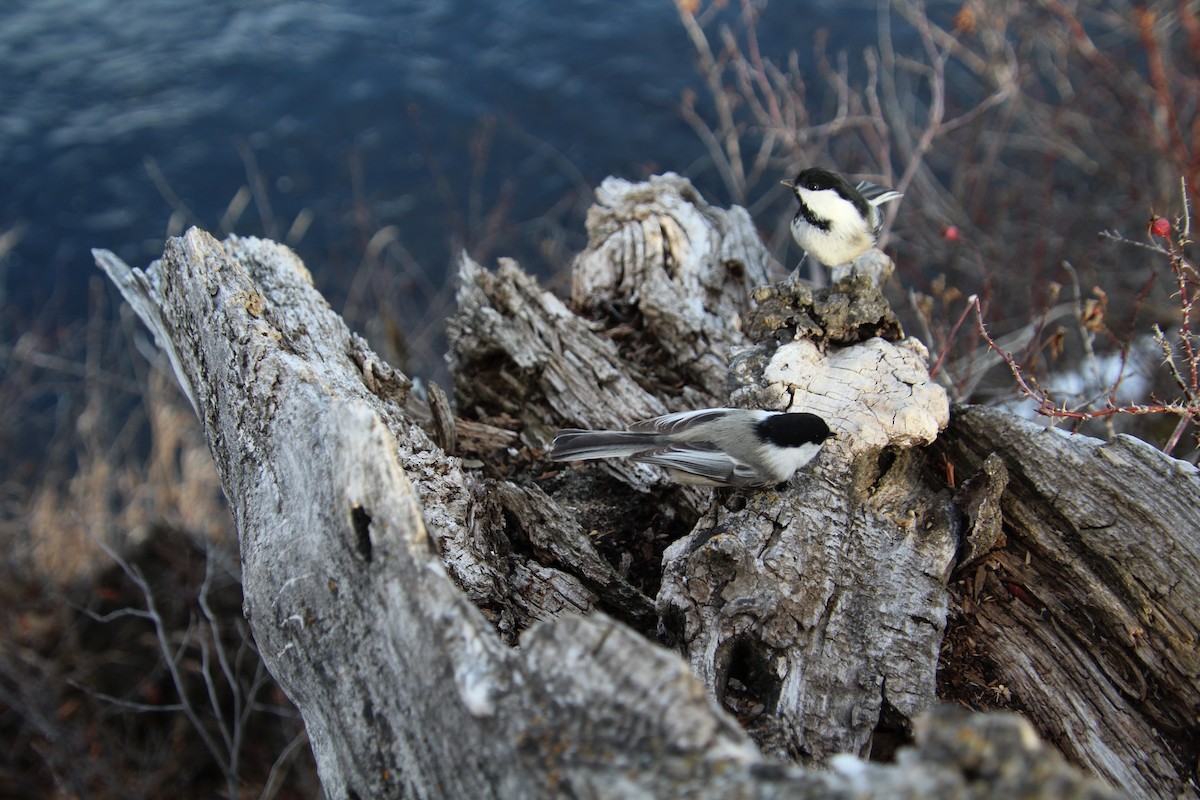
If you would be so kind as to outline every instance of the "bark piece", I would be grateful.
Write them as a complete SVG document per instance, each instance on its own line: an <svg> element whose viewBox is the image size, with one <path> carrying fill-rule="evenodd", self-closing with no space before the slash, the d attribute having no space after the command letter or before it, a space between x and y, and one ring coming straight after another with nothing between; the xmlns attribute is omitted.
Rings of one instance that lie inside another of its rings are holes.
<svg viewBox="0 0 1200 800"><path fill-rule="evenodd" d="M978 473L963 483L954 500L965 516L966 529L959 554L958 567L964 569L976 565L994 549L1004 546L1002 497L1008 483L1008 473L1002 458L993 453L984 460Z"/></svg>
<svg viewBox="0 0 1200 800"><path fill-rule="evenodd" d="M596 190L596 203L588 212L589 247L577 258L573 268L572 302L581 313L606 312L614 305L629 305L639 316L647 338L676 370L680 384L718 400L726 395L726 371L730 348L743 343L740 321L748 310L750 291L768 281L770 257L744 208L719 209L708 204L686 178L668 173L638 184L610 177ZM713 405L694 396L691 407Z"/></svg>
<svg viewBox="0 0 1200 800"><path fill-rule="evenodd" d="M455 383L459 409L477 412L485 419L506 414L531 442L545 446L559 427L571 426L589 428L622 427L628 421L667 413L662 401L641 386L641 376L624 367L615 343L601 336L510 260L502 260L496 273L487 272L464 254L460 261L457 311L448 322L452 370L462 378ZM645 466L618 462L606 466L646 492L662 483L660 474Z"/></svg>
<svg viewBox="0 0 1200 800"><path fill-rule="evenodd" d="M878 285L866 276L853 275L825 288L814 288L794 280L756 288L752 294L756 304L749 316L748 332L755 341L783 341L805 339L822 346L826 343L851 344L876 337L894 341L904 338L901 326Z"/></svg>
<svg viewBox="0 0 1200 800"><path fill-rule="evenodd" d="M431 416L431 425L436 443L445 452L449 454L457 454L457 427L450 402L444 391L435 383L431 382L428 387L429 405Z"/></svg>
<svg viewBox="0 0 1200 800"><path fill-rule="evenodd" d="M1006 546L988 556L986 581L956 584L956 641L977 643L974 653L950 653L950 658L987 662L1011 707L1020 708L1066 756L1139 796L1196 796L1195 770L1200 744L1200 608L1195 599L1200 596L1200 474L1193 465L1168 457L1142 441L1120 434L1109 443L1052 429L983 407L959 407L939 447L958 474L971 474L993 453L1004 462L1009 478L1001 499Z"/></svg>
<svg viewBox="0 0 1200 800"><path fill-rule="evenodd" d="M653 601L629 584L622 575L598 553L585 532L574 519L564 517L562 510L536 486L522 487L510 482L503 482L494 487L501 504L522 531L532 547L542 550L553 560L554 565L578 577L584 585L593 587L597 597L602 598L606 611L644 631L653 631L656 624Z"/></svg>

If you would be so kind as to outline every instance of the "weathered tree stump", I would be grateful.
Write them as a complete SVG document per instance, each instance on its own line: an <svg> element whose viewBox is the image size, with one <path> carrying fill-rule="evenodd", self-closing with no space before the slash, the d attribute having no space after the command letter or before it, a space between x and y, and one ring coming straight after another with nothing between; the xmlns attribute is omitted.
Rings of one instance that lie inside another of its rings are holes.
<svg viewBox="0 0 1200 800"><path fill-rule="evenodd" d="M851 274L828 289L767 288L769 260L745 211L714 209L676 175L641 184L607 180L589 217L590 247L576 260L572 308L543 290L511 260L492 273L462 257L457 311L449 323L456 405L432 389L427 404L328 308L295 255L275 243L188 231L143 273L102 250L95 257L160 342L203 424L240 532L246 611L266 664L302 711L328 796L595 797L908 797L1111 796L1115 792L1066 764L1018 717L938 707L938 698L1021 711L1072 760L1134 796L1196 793L1197 471L1137 443L1065 437L981 408L950 411L944 394L928 378L921 344L905 339L873 282ZM748 493L675 486L653 467L621 462L549 466L543 452L557 427L615 427L673 410L729 404L819 412L839 434L811 465L782 487ZM900 747L895 764L863 761Z"/></svg>

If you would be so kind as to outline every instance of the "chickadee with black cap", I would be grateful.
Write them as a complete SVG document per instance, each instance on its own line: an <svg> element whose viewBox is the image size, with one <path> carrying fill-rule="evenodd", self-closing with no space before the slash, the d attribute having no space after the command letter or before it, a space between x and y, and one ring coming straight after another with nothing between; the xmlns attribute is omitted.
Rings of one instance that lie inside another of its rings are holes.
<svg viewBox="0 0 1200 800"><path fill-rule="evenodd" d="M850 263L877 245L882 227L882 218L878 206L902 196L900 192L865 181L853 186L840 174L821 168L809 168L800 172L794 181L780 181L792 190L800 206L791 224L791 233L805 253L830 268Z"/></svg>
<svg viewBox="0 0 1200 800"><path fill-rule="evenodd" d="M817 454L826 440L834 435L821 417L810 413L795 413L729 408L709 408L670 414L632 424L627 431L564 429L556 436L549 457L557 461L626 457L638 462L662 466L678 482L698 485L752 487L780 483L788 480Z"/></svg>

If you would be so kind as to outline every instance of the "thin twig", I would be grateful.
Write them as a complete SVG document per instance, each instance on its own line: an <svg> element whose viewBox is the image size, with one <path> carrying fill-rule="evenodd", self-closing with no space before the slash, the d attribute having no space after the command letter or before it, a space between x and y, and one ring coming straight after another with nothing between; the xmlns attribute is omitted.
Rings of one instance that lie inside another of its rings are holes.
<svg viewBox="0 0 1200 800"><path fill-rule="evenodd" d="M967 299L967 304L959 318L946 338L942 351L937 360L931 369L929 375L931 378L935 377L940 368L945 357L949 351L959 329L972 309L979 306L979 302L976 295L970 295Z"/></svg>
<svg viewBox="0 0 1200 800"><path fill-rule="evenodd" d="M1197 410L1179 403L1155 404L1130 404L1086 411L1073 410L1057 403L1046 393L1030 385L1025 376L1023 368L1018 364L1011 354L1002 350L991 337L986 328L979 302L974 303L980 336L1007 364L1023 394L1037 404L1036 413L1053 418L1083 421L1103 418L1118 414L1138 415L1164 413L1193 416Z"/></svg>
<svg viewBox="0 0 1200 800"><path fill-rule="evenodd" d="M180 656L170 645L165 623L158 611L153 592L139 569L128 562L104 542L97 543L130 580L140 592L146 605L145 612L153 625L161 656L180 701L181 710L209 752L215 763L219 765L225 778L230 799L237 797L237 777L230 770L227 756L210 734L188 696L184 679L178 665Z"/></svg>
<svg viewBox="0 0 1200 800"><path fill-rule="evenodd" d="M301 730L284 749L273 763L266 782L259 796L260 800L271 800L277 793L282 785L282 775L298 750L309 741L306 731Z"/></svg>

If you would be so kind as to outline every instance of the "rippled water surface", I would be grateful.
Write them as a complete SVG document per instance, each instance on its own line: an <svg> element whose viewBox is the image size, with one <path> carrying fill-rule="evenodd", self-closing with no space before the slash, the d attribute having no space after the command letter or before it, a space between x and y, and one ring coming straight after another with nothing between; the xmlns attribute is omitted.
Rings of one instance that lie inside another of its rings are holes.
<svg viewBox="0 0 1200 800"><path fill-rule="evenodd" d="M472 220L467 187L475 185L485 206L507 192L512 220L534 219L565 196L612 173L637 178L651 171L689 171L704 150L677 113L682 91L698 84L691 49L669 0L479 2L475 0L432 2L364 0L7 0L0 9L0 229L21 225L23 239L2 267L8 314L23 315L52 299L65 315L82 313L87 279L95 273L88 248L108 247L135 265L158 255L174 206L213 230L250 169L266 178L266 196L280 236L301 209L312 209L314 222L297 247L324 289L336 292L338 252L354 258L353 213L367 208L373 225L395 225L408 250L437 281L449 262L452 235ZM777 3L767 10L763 48L780 57L790 47L808 53L815 30L825 25L870 42L874 31L850 5L834 3ZM246 233L268 232L252 204L234 227ZM474 159L471 149L489 118L495 122L486 158Z"/></svg>

